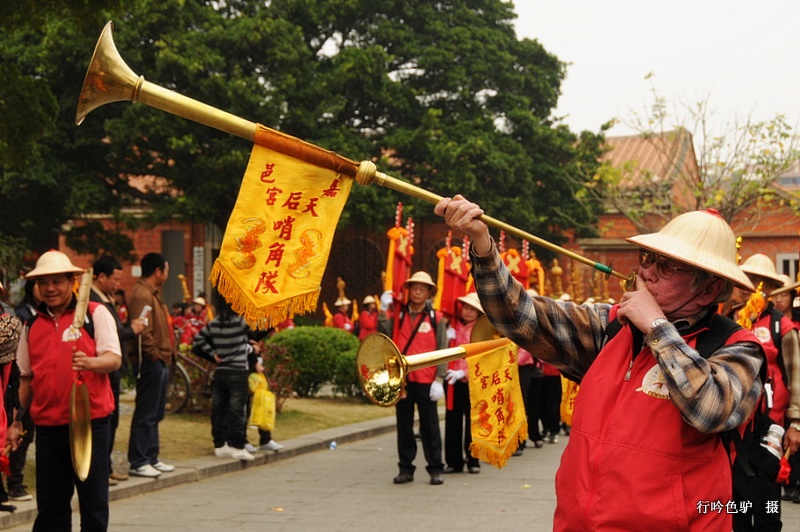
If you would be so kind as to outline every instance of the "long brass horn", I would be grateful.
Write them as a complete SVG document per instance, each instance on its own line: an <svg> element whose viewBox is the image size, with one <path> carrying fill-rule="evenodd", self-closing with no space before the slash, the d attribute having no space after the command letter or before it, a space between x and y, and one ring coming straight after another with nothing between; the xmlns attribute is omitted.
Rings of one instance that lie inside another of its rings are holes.
<svg viewBox="0 0 800 532"><path fill-rule="evenodd" d="M509 340L505 338L467 344L461 346L418 354L408 357L402 354L389 337L380 333L373 333L365 338L358 351L356 360L358 376L362 388L372 402L379 406L388 407L397 403L401 398L407 374L412 371L488 352L508 344Z"/></svg>
<svg viewBox="0 0 800 532"><path fill-rule="evenodd" d="M328 168L353 178L361 185L377 184L432 204L438 203L443 197L377 171L375 165L369 161L359 163L299 139L244 119L146 81L143 76L137 76L122 59L113 42L113 22L108 22L99 37L80 93L75 124L80 125L89 112L105 104L120 101L138 102L223 131L250 141L258 139L258 143L279 152L324 168ZM484 214L478 218L488 225L589 266L609 276L613 275L626 281L628 287L634 283L634 274L627 276L603 264L594 261Z"/></svg>

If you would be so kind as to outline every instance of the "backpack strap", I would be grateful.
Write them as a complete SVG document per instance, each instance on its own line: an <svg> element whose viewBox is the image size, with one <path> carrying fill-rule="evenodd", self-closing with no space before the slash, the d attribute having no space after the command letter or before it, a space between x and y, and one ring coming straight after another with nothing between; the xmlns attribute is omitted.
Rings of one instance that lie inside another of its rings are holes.
<svg viewBox="0 0 800 532"><path fill-rule="evenodd" d="M777 364L784 383L788 389L789 384L788 375L782 353L781 320L785 316L771 305L770 312L770 331L773 344L778 349L777 360Z"/></svg>

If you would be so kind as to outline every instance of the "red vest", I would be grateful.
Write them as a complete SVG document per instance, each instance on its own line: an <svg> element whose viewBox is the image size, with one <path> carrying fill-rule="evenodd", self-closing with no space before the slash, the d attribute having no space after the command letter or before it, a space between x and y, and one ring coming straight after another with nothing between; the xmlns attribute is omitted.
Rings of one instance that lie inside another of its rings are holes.
<svg viewBox="0 0 800 532"><path fill-rule="evenodd" d="M629 380L625 376L632 359L633 343L630 327L624 327L602 350L582 380L580 392L577 396L571 432L556 478L557 507L554 519L554 530L618 530L640 528L651 531L708 530L731 530L731 515L725 512L724 506L732 497L731 467L727 453L717 434L703 434L684 421L680 412L669 399L664 386L659 385L657 362L648 346L634 358ZM722 503L723 511L698 511L698 502ZM744 339L753 340L749 331L740 330L728 340L728 344ZM694 347L697 333L683 338Z"/></svg>
<svg viewBox="0 0 800 532"><path fill-rule="evenodd" d="M778 362L778 346L774 345L771 332L771 314L768 310L762 313L753 325L752 331L762 346L766 355L767 365L767 378L771 385L773 393L772 406L768 416L779 425L784 425L786 412L788 407L790 396L787 383L785 383ZM779 335L781 338L796 327L793 322L784 316L780 322L781 331Z"/></svg>
<svg viewBox="0 0 800 532"><path fill-rule="evenodd" d="M71 389L77 373L72 370L72 351L73 347L92 357L96 356L95 341L85 329L81 330L82 334L76 342L62 342L62 335L72 322L74 309L69 309L56 320L45 313L40 313L33 322L28 333L28 350L33 377L31 381L32 401L30 407L30 412L35 424L45 426L69 425L69 409ZM114 400L108 375L84 370L82 376L89 392L91 419L98 419L110 415L114 409ZM89 311L93 313L99 304L90 302Z"/></svg>
<svg viewBox="0 0 800 532"><path fill-rule="evenodd" d="M360 329L359 336L359 340L363 340L366 336L378 331L378 312L371 312L367 310L363 310L360 314L359 323Z"/></svg>
<svg viewBox="0 0 800 532"><path fill-rule="evenodd" d="M427 307L424 311L412 317L406 306L395 318L400 321L395 324L393 338L398 349L404 349L409 339L419 323L419 328L410 345L403 354L411 358L415 355L437 350L436 326L435 328L430 317L430 311ZM436 365L409 372L406 380L429 385L435 379L437 370ZM436 316L437 323L441 322L442 316L437 311ZM418 323L421 318L422 322Z"/></svg>

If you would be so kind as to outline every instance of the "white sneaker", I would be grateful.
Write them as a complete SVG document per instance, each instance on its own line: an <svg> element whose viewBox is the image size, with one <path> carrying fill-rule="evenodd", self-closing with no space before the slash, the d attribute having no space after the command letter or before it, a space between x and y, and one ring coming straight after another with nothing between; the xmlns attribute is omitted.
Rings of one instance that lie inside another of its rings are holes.
<svg viewBox="0 0 800 532"><path fill-rule="evenodd" d="M150 464L146 464L142 466L137 468L131 468L128 475L134 476L155 478L161 476L161 471L158 470Z"/></svg>
<svg viewBox="0 0 800 532"><path fill-rule="evenodd" d="M245 450L251 454L257 452L258 450L256 447L248 443L246 443L244 447Z"/></svg>
<svg viewBox="0 0 800 532"><path fill-rule="evenodd" d="M221 458L230 457L233 450L227 443L222 446L215 448L215 456Z"/></svg>
<svg viewBox="0 0 800 532"><path fill-rule="evenodd" d="M262 450L268 450L277 451L285 447L281 444L280 444L274 440L270 440L269 442L260 446L261 451Z"/></svg>
<svg viewBox="0 0 800 532"><path fill-rule="evenodd" d="M175 470L175 466L166 464L161 461L158 462L152 466L154 468L160 472L172 472Z"/></svg>
<svg viewBox="0 0 800 532"><path fill-rule="evenodd" d="M256 458L245 449L233 449L231 453L231 458L246 461L252 461Z"/></svg>

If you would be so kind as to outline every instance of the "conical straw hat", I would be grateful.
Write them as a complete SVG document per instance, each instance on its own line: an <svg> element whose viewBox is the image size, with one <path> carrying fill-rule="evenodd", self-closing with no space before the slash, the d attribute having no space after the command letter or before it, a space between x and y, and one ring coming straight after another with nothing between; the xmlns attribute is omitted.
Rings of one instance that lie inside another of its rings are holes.
<svg viewBox="0 0 800 532"><path fill-rule="evenodd" d="M426 272L422 271L418 271L405 281L404 285L407 287L413 283L418 283L427 285L436 288L436 285L433 281L430 275Z"/></svg>
<svg viewBox="0 0 800 532"><path fill-rule="evenodd" d="M746 274L758 276L782 285L783 283L777 272L773 261L767 256L763 254L755 254L747 259L740 267Z"/></svg>
<svg viewBox="0 0 800 532"><path fill-rule="evenodd" d="M478 310L479 312L484 313L481 303L476 292L472 292L464 296L457 298L457 300L470 306Z"/></svg>
<svg viewBox="0 0 800 532"><path fill-rule="evenodd" d="M795 290L800 287L800 281L793 281L789 276L781 273L778 277L782 280L783 286L772 291L770 295L776 295Z"/></svg>
<svg viewBox="0 0 800 532"><path fill-rule="evenodd" d="M702 211L694 211L682 214L670 221L659 232L629 237L628 241L638 246L731 281L736 285L750 291L754 291L754 287L743 271L738 266L735 234L717 211L709 209Z"/></svg>
<svg viewBox="0 0 800 532"><path fill-rule="evenodd" d="M338 307L344 305L350 305L351 301L345 297L339 297L335 303L335 306Z"/></svg>
<svg viewBox="0 0 800 532"><path fill-rule="evenodd" d="M85 270L74 266L67 255L60 251L54 250L50 250L41 255L37 261L35 268L26 275L26 278L32 278L46 275L64 273L81 273Z"/></svg>

